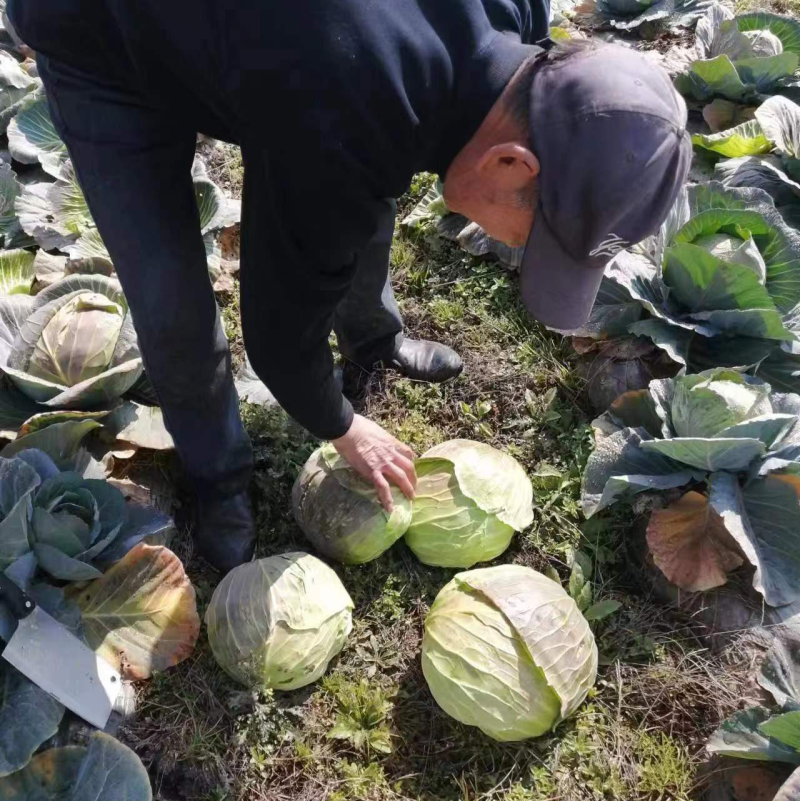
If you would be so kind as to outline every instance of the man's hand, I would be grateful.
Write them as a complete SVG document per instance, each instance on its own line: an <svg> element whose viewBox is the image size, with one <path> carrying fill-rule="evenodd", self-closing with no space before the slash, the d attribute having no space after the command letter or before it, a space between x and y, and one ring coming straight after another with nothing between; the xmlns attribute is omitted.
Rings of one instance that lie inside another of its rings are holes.
<svg viewBox="0 0 800 801"><path fill-rule="evenodd" d="M387 512L392 512L393 505L389 481L396 485L410 499L414 498L416 483L416 474L414 464L415 454L410 448L393 437L375 423L357 414L347 433L332 443L338 452L358 474L375 485L382 504Z"/></svg>

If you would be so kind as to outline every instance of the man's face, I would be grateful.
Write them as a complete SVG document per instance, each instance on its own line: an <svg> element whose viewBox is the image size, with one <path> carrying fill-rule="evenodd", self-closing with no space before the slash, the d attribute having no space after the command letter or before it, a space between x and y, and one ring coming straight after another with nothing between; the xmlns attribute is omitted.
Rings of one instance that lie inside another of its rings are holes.
<svg viewBox="0 0 800 801"><path fill-rule="evenodd" d="M525 196L519 198L519 205L487 200L475 202L474 210L469 216L471 220L479 225L491 237L502 242L511 247L521 247L526 244L533 222L535 212L532 203L524 204Z"/></svg>
<svg viewBox="0 0 800 801"><path fill-rule="evenodd" d="M537 197L537 179L539 171L539 163L535 155L521 142L509 142L490 147L464 169L449 169L444 182L444 198L450 210L462 214L482 227L489 236L513 247L520 247L526 244L533 223Z"/></svg>

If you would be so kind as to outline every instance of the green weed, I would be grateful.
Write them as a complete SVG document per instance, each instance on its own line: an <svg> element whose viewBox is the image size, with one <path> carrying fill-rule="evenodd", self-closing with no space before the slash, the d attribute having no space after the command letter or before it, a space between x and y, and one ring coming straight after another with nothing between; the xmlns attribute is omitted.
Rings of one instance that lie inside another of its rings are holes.
<svg viewBox="0 0 800 801"><path fill-rule="evenodd" d="M348 741L355 749L369 755L374 752L392 753L392 736L386 720L392 708L390 697L379 686L371 685L365 678L358 682L351 682L335 676L323 680L323 688L334 696L337 704L337 711L333 726L328 733L328 738Z"/></svg>

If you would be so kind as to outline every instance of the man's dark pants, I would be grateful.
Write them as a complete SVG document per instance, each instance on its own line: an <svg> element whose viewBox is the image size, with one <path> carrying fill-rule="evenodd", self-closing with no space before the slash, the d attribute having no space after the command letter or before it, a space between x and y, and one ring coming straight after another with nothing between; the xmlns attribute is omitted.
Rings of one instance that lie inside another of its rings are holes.
<svg viewBox="0 0 800 801"><path fill-rule="evenodd" d="M227 497L245 490L249 481L252 461L252 446L240 420L228 346L209 279L191 175L197 131L163 111L143 107L140 101L117 86L105 86L39 55L39 70L46 87L55 126L67 146L92 214L114 264L132 312L147 373L155 389L190 485L204 498ZM391 354L402 336L402 320L388 280L389 258L396 208L394 200L387 200L385 214L374 238L359 255L353 288L337 310L334 326L343 355L366 366ZM281 345L264 341L257 318L245 315L242 321L247 350L258 363L258 349ZM246 291L246 270L258 270L258 264L242 264L242 279ZM247 200L247 178L245 174L245 204Z"/></svg>

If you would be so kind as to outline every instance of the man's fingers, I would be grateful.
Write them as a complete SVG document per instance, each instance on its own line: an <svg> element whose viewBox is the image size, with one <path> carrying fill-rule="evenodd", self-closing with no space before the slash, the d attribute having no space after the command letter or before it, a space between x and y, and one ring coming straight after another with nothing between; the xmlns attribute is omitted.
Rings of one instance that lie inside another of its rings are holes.
<svg viewBox="0 0 800 801"><path fill-rule="evenodd" d="M412 462L416 459L416 454L409 446L404 443L397 441L397 450L406 458Z"/></svg>
<svg viewBox="0 0 800 801"><path fill-rule="evenodd" d="M411 485L413 491L416 487L417 479L415 466L413 461L398 453L395 457L394 464L400 468L407 477Z"/></svg>
<svg viewBox="0 0 800 801"><path fill-rule="evenodd" d="M372 472L372 481L376 488L381 503L385 510L390 514L393 510L393 501L391 493L391 489L387 481L382 472L377 470Z"/></svg>
<svg viewBox="0 0 800 801"><path fill-rule="evenodd" d="M409 499L413 500L415 494L414 490L414 486L406 472L396 464L389 464L384 470L384 475L392 481Z"/></svg>

